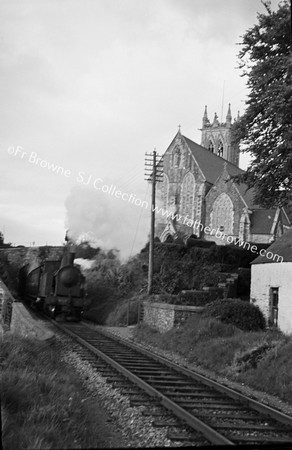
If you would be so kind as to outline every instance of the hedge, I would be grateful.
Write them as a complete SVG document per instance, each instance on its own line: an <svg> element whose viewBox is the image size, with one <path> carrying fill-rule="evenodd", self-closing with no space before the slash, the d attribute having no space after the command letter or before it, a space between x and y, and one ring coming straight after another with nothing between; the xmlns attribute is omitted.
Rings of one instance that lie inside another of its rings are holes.
<svg viewBox="0 0 292 450"><path fill-rule="evenodd" d="M196 290L184 291L179 294L178 299L180 305L199 306L204 306L209 303L219 298L222 298L223 294L223 289L217 288L208 291L200 290Z"/></svg>
<svg viewBox="0 0 292 450"><path fill-rule="evenodd" d="M265 329L266 323L263 315L259 308L251 303L246 302L239 299L219 299L207 305L203 313L204 316L209 317L213 317L225 323L232 324L245 331L256 331Z"/></svg>

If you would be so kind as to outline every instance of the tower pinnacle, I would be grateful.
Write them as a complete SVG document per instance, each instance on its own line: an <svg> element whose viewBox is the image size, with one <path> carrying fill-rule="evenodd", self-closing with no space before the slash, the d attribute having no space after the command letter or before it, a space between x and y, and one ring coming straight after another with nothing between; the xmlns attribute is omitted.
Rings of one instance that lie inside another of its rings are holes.
<svg viewBox="0 0 292 450"><path fill-rule="evenodd" d="M226 123L231 123L232 119L231 110L231 106L229 102L228 110L226 118Z"/></svg>
<svg viewBox="0 0 292 450"><path fill-rule="evenodd" d="M207 106L206 104L203 117L202 122L202 126L204 129L204 125L205 126L210 123L209 122L209 121L207 113Z"/></svg>

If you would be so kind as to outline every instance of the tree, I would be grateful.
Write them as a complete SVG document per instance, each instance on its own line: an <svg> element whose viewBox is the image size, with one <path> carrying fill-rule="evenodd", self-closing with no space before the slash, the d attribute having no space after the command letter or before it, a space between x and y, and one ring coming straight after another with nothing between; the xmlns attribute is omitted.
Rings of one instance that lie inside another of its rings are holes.
<svg viewBox="0 0 292 450"><path fill-rule="evenodd" d="M258 23L246 32L242 38L242 48L239 54L239 68L243 70L242 76L247 77L247 86L249 90L246 112L234 126L235 140L244 144L244 151L248 151L254 159L244 174L236 177L236 181L245 182L250 187L255 187L255 202L265 207L288 204L292 199L292 74L290 12L289 0L285 0L280 3L277 11L272 11L270 1L262 1L266 10L264 14L257 14Z"/></svg>

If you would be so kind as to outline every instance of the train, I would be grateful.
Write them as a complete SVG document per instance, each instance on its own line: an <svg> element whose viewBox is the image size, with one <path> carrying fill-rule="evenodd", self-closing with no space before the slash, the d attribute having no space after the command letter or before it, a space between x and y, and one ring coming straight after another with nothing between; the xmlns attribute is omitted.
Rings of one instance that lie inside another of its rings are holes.
<svg viewBox="0 0 292 450"><path fill-rule="evenodd" d="M85 300L84 288L85 282L85 278L82 274L79 268L74 265L75 247L68 244L64 249L64 254L61 260L46 260L36 267L32 267L28 265L21 268L19 274L19 295L25 301L34 309L40 309L47 313L53 318L59 321L80 321L84 310Z"/></svg>

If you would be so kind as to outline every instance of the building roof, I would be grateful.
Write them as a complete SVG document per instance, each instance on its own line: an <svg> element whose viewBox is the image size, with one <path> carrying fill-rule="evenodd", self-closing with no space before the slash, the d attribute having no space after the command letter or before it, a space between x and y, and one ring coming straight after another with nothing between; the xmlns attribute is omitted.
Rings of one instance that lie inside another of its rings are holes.
<svg viewBox="0 0 292 450"><path fill-rule="evenodd" d="M252 234L270 234L274 222L275 216L277 209L255 209L251 215L251 230L250 230Z"/></svg>
<svg viewBox="0 0 292 450"><path fill-rule="evenodd" d="M214 185L219 177L222 173L226 163L226 170L230 176L242 175L245 171L241 169L236 165L223 158L216 155L205 148L186 137L181 135L193 155L206 179L206 181ZM253 210L253 214L251 216L251 234L271 234L277 208L273 209L264 209L254 202L255 190L256 189L250 188L244 183L235 183L236 186L239 192L249 209ZM282 214L283 223L290 226L284 214Z"/></svg>
<svg viewBox="0 0 292 450"><path fill-rule="evenodd" d="M268 247L266 251L271 253L271 258L269 259L265 256L260 256L255 259L251 264L263 264L267 263L288 262L292 262L292 228L288 230L270 246ZM284 259L282 261L278 261L278 255Z"/></svg>
<svg viewBox="0 0 292 450"><path fill-rule="evenodd" d="M192 153L199 165L208 182L214 184L222 172L224 167L224 163L227 163L227 169L228 173L232 176L237 175L244 173L244 171L232 163L223 158L218 156L200 145L183 136L183 137Z"/></svg>
<svg viewBox="0 0 292 450"><path fill-rule="evenodd" d="M244 171L234 164L219 156L209 151L205 148L186 137L182 136L200 167L205 177L207 182L214 184L220 175L221 175L224 168L224 164L226 163L226 169L230 176L240 175L244 173ZM247 185L243 183L236 183L237 188L244 199L246 203L249 208L257 208L258 206L254 204L253 198L255 193L254 189L249 189Z"/></svg>

